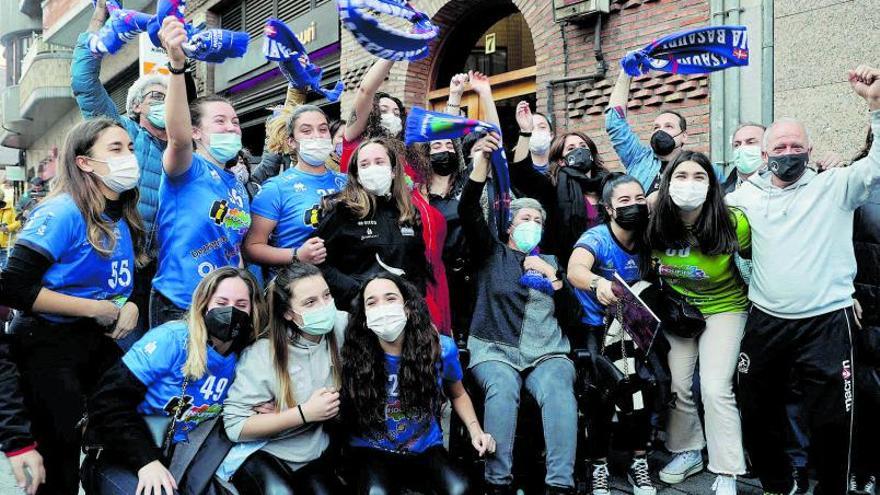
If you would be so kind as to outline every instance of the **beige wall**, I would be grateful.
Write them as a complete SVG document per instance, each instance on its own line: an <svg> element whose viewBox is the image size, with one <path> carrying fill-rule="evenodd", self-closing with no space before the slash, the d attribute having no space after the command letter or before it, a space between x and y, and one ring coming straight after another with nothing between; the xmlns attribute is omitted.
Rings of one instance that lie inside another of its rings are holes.
<svg viewBox="0 0 880 495"><path fill-rule="evenodd" d="M848 159L863 146L868 126L865 102L852 92L847 81L847 70L863 63L880 66L880 0L775 0L774 53L774 117L796 117L806 123L814 141L814 150L820 154L831 150Z"/></svg>
<svg viewBox="0 0 880 495"><path fill-rule="evenodd" d="M70 129L82 120L82 118L78 108L74 107L75 108L63 116L27 149L27 165L28 169L36 169L42 159L49 155L53 146L57 146L60 153L63 146L64 138Z"/></svg>

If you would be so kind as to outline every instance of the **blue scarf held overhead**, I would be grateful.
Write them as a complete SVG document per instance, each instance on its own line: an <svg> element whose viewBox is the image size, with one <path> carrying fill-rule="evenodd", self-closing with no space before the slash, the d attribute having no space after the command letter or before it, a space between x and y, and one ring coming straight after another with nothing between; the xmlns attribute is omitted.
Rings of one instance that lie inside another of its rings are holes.
<svg viewBox="0 0 880 495"><path fill-rule="evenodd" d="M249 33L219 29L204 29L200 26L196 27L185 21L186 0L158 0L156 16L151 20L148 30L152 42L157 46L162 46L158 36L158 32L165 18L172 15L184 23L188 39L182 47L187 57L192 59L210 63L220 63L229 58L238 58L243 56L247 51L250 38Z"/></svg>
<svg viewBox="0 0 880 495"><path fill-rule="evenodd" d="M321 86L322 68L309 60L307 51L295 34L284 22L271 17L267 22L264 31L265 39L263 47L263 52L266 59L278 62L279 68L292 87L308 91L314 91L321 94L330 102L337 102L344 88L343 81L338 81L333 89L326 89Z"/></svg>
<svg viewBox="0 0 880 495"><path fill-rule="evenodd" d="M89 34L88 44L89 50L93 55L115 54L128 42L132 40L139 34L146 31L152 16L131 10L122 9L116 0L107 0L108 19L98 32Z"/></svg>
<svg viewBox="0 0 880 495"><path fill-rule="evenodd" d="M495 132L501 135L500 129L494 125L478 120L436 112L426 110L415 106L408 115L406 123L405 136L405 143L408 147L412 143L444 139L456 139L475 132L480 133ZM493 170L496 193L495 200L492 206L496 216L496 223L499 238L503 238L502 234L506 234L507 229L510 219L511 188L508 165L503 146L491 154L491 159Z"/></svg>
<svg viewBox="0 0 880 495"><path fill-rule="evenodd" d="M377 57L394 61L415 61L427 57L429 53L429 43L436 38L439 30L425 13L415 10L406 0L337 0L337 6L342 24L350 31L362 47ZM413 26L411 31L405 31L383 24L371 12L384 14L410 22Z"/></svg>
<svg viewBox="0 0 880 495"><path fill-rule="evenodd" d="M648 73L651 69L676 74L703 74L728 68L748 65L749 55L747 30L745 26L712 26L678 32L654 41L642 49L628 53L621 61L621 66L627 74L633 77Z"/></svg>

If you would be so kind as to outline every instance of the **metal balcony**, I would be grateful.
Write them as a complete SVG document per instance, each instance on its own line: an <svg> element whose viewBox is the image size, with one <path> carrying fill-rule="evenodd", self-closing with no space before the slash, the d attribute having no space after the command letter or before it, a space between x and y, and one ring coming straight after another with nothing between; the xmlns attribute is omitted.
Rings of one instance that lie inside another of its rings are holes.
<svg viewBox="0 0 880 495"><path fill-rule="evenodd" d="M0 94L0 121L2 121L2 128L0 128L0 146L4 146L12 148L24 148L24 142L21 138L23 133L29 128L30 122L22 117L20 111L20 97L19 85L5 87Z"/></svg>
<svg viewBox="0 0 880 495"><path fill-rule="evenodd" d="M44 39L48 42L58 45L73 47L79 35L87 30L89 22L93 13L92 0L44 0L42 4ZM147 7L155 8L155 0L124 0L124 8L142 11L152 11ZM12 2L14 0L3 0Z"/></svg>
<svg viewBox="0 0 880 495"><path fill-rule="evenodd" d="M39 12L33 17L26 15L20 11L17 1L13 0L7 0L5 1L0 1L0 43L4 43L10 38L19 36L23 33L30 33L35 31L39 31L42 27Z"/></svg>

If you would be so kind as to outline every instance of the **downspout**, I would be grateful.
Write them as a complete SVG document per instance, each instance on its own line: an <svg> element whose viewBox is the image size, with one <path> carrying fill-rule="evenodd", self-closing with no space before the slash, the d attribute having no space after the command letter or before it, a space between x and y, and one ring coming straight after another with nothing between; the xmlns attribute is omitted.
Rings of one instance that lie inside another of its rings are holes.
<svg viewBox="0 0 880 495"><path fill-rule="evenodd" d="M762 121L765 125L769 125L774 119L774 2L770 1L761 2L762 6L762 91L761 95L762 109Z"/></svg>
<svg viewBox="0 0 880 495"><path fill-rule="evenodd" d="M547 96L547 114L553 118L555 107L554 90L556 85L565 84L572 82L594 82L605 78L607 71L607 64L604 58L601 42L602 14L596 14L596 20L594 30L594 53L597 63L595 74L586 75L572 76L549 80L546 84ZM568 60L567 45L564 28L562 28L564 57L564 65L565 73L567 73ZM567 110L566 108L566 123L568 123Z"/></svg>
<svg viewBox="0 0 880 495"><path fill-rule="evenodd" d="M710 74L710 154L717 177L722 180L725 164L725 120L724 116L725 104L725 84L724 75L726 71L717 71ZM710 0L710 25L719 25L724 24L724 0Z"/></svg>
<svg viewBox="0 0 880 495"><path fill-rule="evenodd" d="M725 92L725 106L724 111L725 123L723 139L723 150L720 156L724 161L722 168L725 178L730 172L732 157L732 149L729 143L733 132L741 121L741 69L723 71L726 85ZM741 0L726 0L727 7L724 13L725 17L724 24L741 25Z"/></svg>

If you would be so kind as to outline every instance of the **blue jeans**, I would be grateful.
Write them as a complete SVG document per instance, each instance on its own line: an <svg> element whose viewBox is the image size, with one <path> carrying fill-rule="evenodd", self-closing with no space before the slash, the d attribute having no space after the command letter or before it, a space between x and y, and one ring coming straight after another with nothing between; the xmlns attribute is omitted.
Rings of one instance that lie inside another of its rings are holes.
<svg viewBox="0 0 880 495"><path fill-rule="evenodd" d="M8 258L9 250L5 248L0 248L0 271L5 270L6 266L8 262Z"/></svg>
<svg viewBox="0 0 880 495"><path fill-rule="evenodd" d="M495 455L487 458L485 472L486 481L495 485L509 485L513 482L512 472L514 440L521 391L524 383L527 391L533 396L540 407L546 448L546 485L570 488L574 486L573 474L577 439L577 408L573 388L575 373L574 365L568 359L560 357L544 360L536 367L521 373L506 363L491 361L478 364L471 371L485 394L484 419L484 429L495 438L497 446Z"/></svg>

